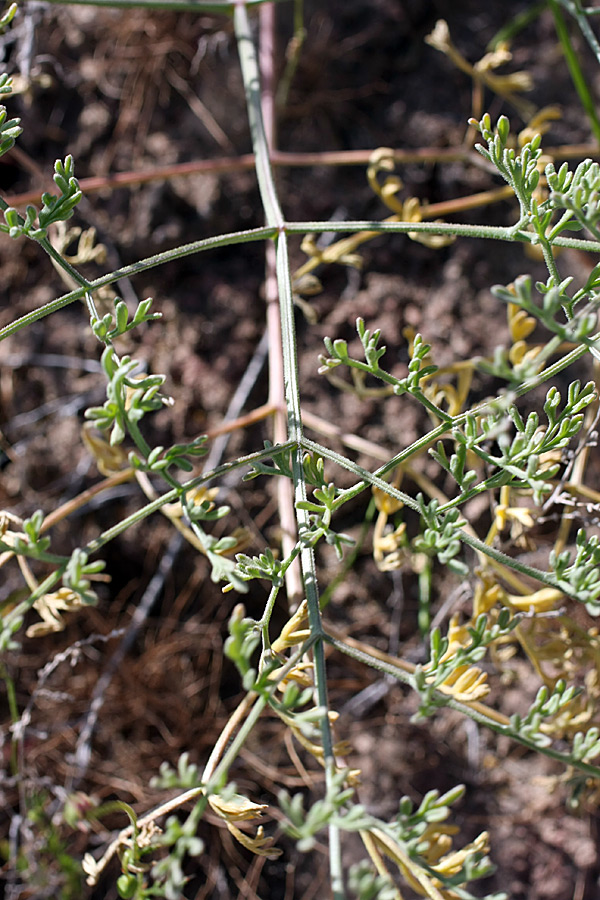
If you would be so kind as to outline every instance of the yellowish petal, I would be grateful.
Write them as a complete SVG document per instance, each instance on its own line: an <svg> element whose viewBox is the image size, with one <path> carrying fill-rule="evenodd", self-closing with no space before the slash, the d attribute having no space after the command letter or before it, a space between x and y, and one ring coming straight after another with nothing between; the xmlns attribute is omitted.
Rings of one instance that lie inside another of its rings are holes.
<svg viewBox="0 0 600 900"><path fill-rule="evenodd" d="M310 630L306 628L308 621L308 608L306 600L303 600L299 607L283 628L279 636L272 644L272 650L276 653L281 653L287 648L303 642L310 636Z"/></svg>
<svg viewBox="0 0 600 900"><path fill-rule="evenodd" d="M455 242L457 236L453 235L436 234L417 232L408 232L408 237L412 240L433 249L441 249ZM436 220L436 223L443 224L440 220Z"/></svg>
<svg viewBox="0 0 600 900"><path fill-rule="evenodd" d="M509 303L507 316L511 337L514 342L526 339L532 333L536 326L536 320L520 307L517 304Z"/></svg>
<svg viewBox="0 0 600 900"><path fill-rule="evenodd" d="M265 857L271 859L275 859L281 855L282 850L271 846L273 838L265 837L262 826L258 828L256 836L253 838L245 834L234 825L228 822L227 827L230 832L239 843L256 855Z"/></svg>
<svg viewBox="0 0 600 900"><path fill-rule="evenodd" d="M482 832L474 841L463 848L441 859L439 863L433 867L437 872L446 876L451 876L460 870L469 856L475 853L480 853L487 854L489 851L489 836L487 832Z"/></svg>
<svg viewBox="0 0 600 900"><path fill-rule="evenodd" d="M564 599L564 594L555 588L545 587L533 593L524 595L506 595L506 600L513 608L524 611L528 611L532 608L537 612L544 612L552 610Z"/></svg>
<svg viewBox="0 0 600 900"><path fill-rule="evenodd" d="M226 800L218 794L209 795L208 801L212 809L221 817L228 821L249 821L260 817L264 810L268 808L266 804L257 804L242 795L236 794Z"/></svg>
<svg viewBox="0 0 600 900"><path fill-rule="evenodd" d="M383 512L387 515L391 515L399 510L404 506L403 502L390 495L380 488L374 486L372 489L373 498L378 511Z"/></svg>
<svg viewBox="0 0 600 900"><path fill-rule="evenodd" d="M441 692L451 696L456 702L469 703L483 699L489 692L489 687L487 683L487 673L482 672L478 667L465 665L456 668L438 688Z"/></svg>

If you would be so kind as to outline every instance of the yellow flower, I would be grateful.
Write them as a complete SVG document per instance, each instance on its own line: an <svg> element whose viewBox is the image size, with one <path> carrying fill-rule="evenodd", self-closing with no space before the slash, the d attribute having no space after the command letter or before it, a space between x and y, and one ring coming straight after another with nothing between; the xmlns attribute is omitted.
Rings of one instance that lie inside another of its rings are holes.
<svg viewBox="0 0 600 900"><path fill-rule="evenodd" d="M490 692L487 683L487 674L477 667L465 664L454 669L438 687L441 692L447 694L457 701L467 703L480 700ZM469 645L471 638L467 625L458 625L458 615L454 615L450 621L447 638L448 646L445 652L440 658L440 664L454 658L459 650ZM426 679L430 684L436 676L432 675ZM425 672L431 668L431 662L424 667Z"/></svg>
<svg viewBox="0 0 600 900"><path fill-rule="evenodd" d="M427 824L427 827L422 836L421 843L427 844L427 849L421 853L428 865L433 866L440 861L441 858L451 851L452 847L452 836L459 832L459 828L454 825L445 825L438 822Z"/></svg>
<svg viewBox="0 0 600 900"><path fill-rule="evenodd" d="M282 678L278 682L277 689L283 693L289 684L293 683L303 688L313 687L314 683L313 674L314 667L312 662L308 661L299 663L295 666ZM278 676L278 670L274 670L269 677L273 680L277 680Z"/></svg>
<svg viewBox="0 0 600 900"><path fill-rule="evenodd" d="M523 530L532 528L535 522L530 509L523 507L511 507L506 504L500 504L496 507L495 514L495 523L498 531L504 530L510 520L515 523L517 523L521 526L520 530L521 534Z"/></svg>
<svg viewBox="0 0 600 900"><path fill-rule="evenodd" d="M324 751L322 746L306 737L300 729L291 725L291 729L298 742L323 766L325 765ZM351 752L352 748L348 741L337 741L332 748L335 756L341 757L347 755Z"/></svg>
<svg viewBox="0 0 600 900"><path fill-rule="evenodd" d="M236 793L226 799L217 794L213 794L209 796L208 801L212 809L222 818L228 821L247 821L260 818L264 810L269 807L265 804L259 804L255 803L244 796Z"/></svg>
<svg viewBox="0 0 600 900"><path fill-rule="evenodd" d="M512 55L506 43L502 41L494 51L485 55L473 66L474 72L479 74L487 85L498 94L505 95L514 92L525 92L533 89L533 81L529 72L519 71L503 75L493 74L493 70L512 61Z"/></svg>
<svg viewBox="0 0 600 900"><path fill-rule="evenodd" d="M487 85L491 89L501 96L505 96L514 92L523 92L530 91L533 87L533 81L530 74L525 71L519 71L503 75L493 74L489 72L482 73L482 79ZM523 109L530 109L529 105L523 107ZM477 64L475 67L477 71Z"/></svg>
<svg viewBox="0 0 600 900"><path fill-rule="evenodd" d="M545 472L562 462L562 453L560 449L553 449L539 455L539 472Z"/></svg>
<svg viewBox="0 0 600 900"><path fill-rule="evenodd" d="M242 845L256 855L271 859L275 859L281 855L283 851L272 846L272 838L264 836L264 830L262 826L258 827L255 837L253 838L245 834L232 823L227 822L227 828L235 839Z"/></svg>
<svg viewBox="0 0 600 900"><path fill-rule="evenodd" d="M440 662L444 662L454 657L459 649L468 646L471 641L471 636L467 625L458 625L459 619L458 614L454 614L450 620L447 636L448 642L448 647L446 651L440 659Z"/></svg>
<svg viewBox="0 0 600 900"><path fill-rule="evenodd" d="M490 689L487 683L487 674L476 666L462 665L453 670L438 688L441 692L451 696L456 701L462 703L469 703L481 700L488 695Z"/></svg>
<svg viewBox="0 0 600 900"><path fill-rule="evenodd" d="M397 528L386 533L388 517L398 511L404 506L403 502L391 496L381 489L374 486L372 490L375 504L379 512L374 529L373 542L373 557L378 568L382 571L390 571L400 568L405 561L407 556L405 532L407 527L404 523L400 523ZM394 486L397 487L401 481L402 473L399 469L394 480Z"/></svg>
<svg viewBox="0 0 600 900"><path fill-rule="evenodd" d="M86 423L81 430L81 435L83 442L95 460L97 467L101 474L107 477L125 468L127 464L127 455L121 447L111 445L104 434L94 427L92 423Z"/></svg>
<svg viewBox="0 0 600 900"><path fill-rule="evenodd" d="M490 849L489 840L489 836L487 832L482 832L474 841L468 844L460 850L454 852L442 858L437 864L433 866L434 870L443 875L448 876L456 874L463 866L468 857L474 854L488 854Z"/></svg>
<svg viewBox="0 0 600 900"><path fill-rule="evenodd" d="M92 227L83 231L80 227L68 227L65 221L56 223L56 231L52 240L53 245L71 265L80 265L90 262L105 263L107 254L105 245L96 243L96 229ZM66 251L70 244L79 237L76 253L68 255Z"/></svg>
<svg viewBox="0 0 600 900"><path fill-rule="evenodd" d="M335 261L347 266L358 269L362 268L363 262L362 257L358 254L344 251L345 241L340 241L335 244L322 249L317 245L314 234L307 234L303 240L301 246L301 250L313 261L317 263L331 262ZM294 281L294 286L300 283L300 279L304 277L307 273L301 271L301 267L299 276Z"/></svg>
<svg viewBox="0 0 600 900"><path fill-rule="evenodd" d="M404 504L401 500L396 499L379 487L373 486L372 491L373 497L377 510L384 513L388 516L403 508Z"/></svg>
<svg viewBox="0 0 600 900"><path fill-rule="evenodd" d="M558 106L546 106L539 110L528 123L526 127L518 134L518 144L521 148L538 134L544 135L549 129L551 121L561 119L562 113Z"/></svg>
<svg viewBox="0 0 600 900"><path fill-rule="evenodd" d="M87 876L86 883L89 886L94 886L97 882L101 870L93 856L89 853L86 853L83 858L82 865L82 869Z"/></svg>
<svg viewBox="0 0 600 900"><path fill-rule="evenodd" d="M189 491L186 495L190 507L199 506L206 502L209 511L213 510L215 506L214 501L218 495L220 489L218 487L208 488L202 486ZM179 500L175 503L171 504L166 504L163 508L168 515L178 518L182 518L184 514L183 506Z"/></svg>
<svg viewBox="0 0 600 900"><path fill-rule="evenodd" d="M34 607L40 616L42 621L30 626L26 632L27 637L39 637L64 630L66 624L60 613L64 611L71 611L81 608L82 604L81 597L70 589L62 587L57 591L43 596L34 602Z"/></svg>
<svg viewBox="0 0 600 900"><path fill-rule="evenodd" d="M216 793L208 797L209 806L224 820L229 831L237 841L256 855L273 859L279 856L282 851L271 846L272 838L265 837L263 827L259 826L254 837L245 834L234 823L245 821L249 821L260 818L264 810L268 808L266 804L258 804L239 794L224 798Z"/></svg>
<svg viewBox="0 0 600 900"><path fill-rule="evenodd" d="M380 147L371 154L367 171L367 179L371 188L374 192L397 217L400 222L422 222L422 208L419 199L415 197L409 197L404 200L399 199L398 195L404 186L400 177L393 174L388 174L380 185L379 178L381 172L393 172L395 166L394 153L393 149L388 147ZM409 232L408 237L413 240L435 249L446 246L456 240L454 235L438 235L415 232Z"/></svg>
<svg viewBox="0 0 600 900"><path fill-rule="evenodd" d="M449 29L446 21L441 19L436 22L434 30L425 39L426 43L443 53L453 62L455 66L475 80L482 82L492 90L501 96L510 98L513 103L525 117L534 115L535 108L528 102L514 96L514 94L530 90L534 86L529 72L519 71L503 75L495 74L492 70L510 61L512 57L506 44L502 44L493 52L485 55L480 61L473 65L462 55L452 42Z"/></svg>
<svg viewBox="0 0 600 900"><path fill-rule="evenodd" d="M509 303L507 310L508 323L511 337L513 343L524 340L532 333L536 326L536 319L528 315L526 311L514 303Z"/></svg>
<svg viewBox="0 0 600 900"><path fill-rule="evenodd" d="M487 854L489 850L489 835L484 831L475 840L460 850L444 854L432 866L426 854L423 855L425 862L432 867L428 871L409 855L403 846L386 832L374 827L368 834L373 840L377 848L396 864L407 883L420 895L435 900L453 900L458 895L451 889L445 889L438 878L432 877L431 871L447 877L456 874L464 865L468 858L476 854ZM435 823L428 827L428 838L441 846L448 846L446 835L454 833L454 828L447 826L440 826ZM434 834L438 831L439 835Z"/></svg>
<svg viewBox="0 0 600 900"><path fill-rule="evenodd" d="M408 551L405 546L406 540L405 536L406 530L406 523L401 523L397 528L387 534L382 534L376 533L373 540L374 560L377 566L380 571L391 571L402 567L408 556Z"/></svg>
<svg viewBox="0 0 600 900"><path fill-rule="evenodd" d="M514 608L519 610L526 611L533 609L536 613L549 611L555 609L560 602L564 597L564 593L554 588L546 587L529 594L521 595L505 594L505 602Z"/></svg>
<svg viewBox="0 0 600 900"><path fill-rule="evenodd" d="M274 710L282 721L287 725L298 742L308 752L324 767L325 763L325 755L323 746L311 737L316 738L318 732L313 730L310 737L303 731L301 725L296 721L295 717L275 707ZM332 748L335 757L344 757L351 752L352 748L348 741L343 740L335 743ZM356 782L361 770L350 770L346 780L351 784ZM338 712L330 710L327 714L331 726L340 717Z"/></svg>
<svg viewBox="0 0 600 900"><path fill-rule="evenodd" d="M303 600L297 610L283 628L279 636L272 644L272 649L274 653L282 653L285 649L302 643L310 637L310 629L306 627L308 624L308 610L307 601Z"/></svg>
<svg viewBox="0 0 600 900"><path fill-rule="evenodd" d="M393 148L381 147L373 151L370 157L367 172L367 178L369 185L375 194L381 198L386 205L404 221L418 221L414 219L405 218L403 202L396 199L396 195L403 187L402 181L398 176L389 175L384 179L383 184L379 183L378 177L381 172L393 172L395 165ZM414 202L410 208L414 211Z"/></svg>
<svg viewBox="0 0 600 900"><path fill-rule="evenodd" d="M411 231L407 233L410 239L432 249L441 249L455 242L457 236L453 235L435 234ZM436 219L433 224L444 224L442 219Z"/></svg>
<svg viewBox="0 0 600 900"><path fill-rule="evenodd" d="M505 604L506 600L506 593L502 587L497 583L494 576L488 573L483 573L480 575L481 581L476 585L473 602L473 620L476 620L482 613L486 613L498 604Z"/></svg>
<svg viewBox="0 0 600 900"><path fill-rule="evenodd" d="M542 348L540 347L531 347L523 340L519 340L511 346L508 354L509 360L514 367L524 362L532 362L540 355Z"/></svg>
<svg viewBox="0 0 600 900"><path fill-rule="evenodd" d="M485 72L493 70L511 61L512 57L506 42L500 42L494 50L486 54L475 64L474 68L481 72Z"/></svg>

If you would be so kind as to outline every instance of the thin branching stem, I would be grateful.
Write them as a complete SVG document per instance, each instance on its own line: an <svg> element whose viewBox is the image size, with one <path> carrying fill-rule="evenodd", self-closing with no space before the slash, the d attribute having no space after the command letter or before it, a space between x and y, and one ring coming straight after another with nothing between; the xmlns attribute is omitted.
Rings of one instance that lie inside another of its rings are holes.
<svg viewBox="0 0 600 900"><path fill-rule="evenodd" d="M177 501L181 495L222 476L235 469L269 457L273 451L269 449L264 449L223 464L184 483L179 487L171 490L145 505L112 527L104 531L83 548L87 554L93 554L132 526L139 523L168 504ZM21 617L32 607L37 600L50 591L58 583L66 568L68 560L63 560L56 570L49 574L46 578L31 595L16 606L4 618L4 622L7 627ZM289 440L281 449L293 450L296 446L295 442Z"/></svg>
<svg viewBox="0 0 600 900"><path fill-rule="evenodd" d="M453 709L498 733L506 736L532 750L559 761L564 765L574 767L594 778L600 778L600 767L576 758L570 754L551 747L541 746L511 727L510 722L505 724L498 721L492 709L484 707L482 703L460 703L446 695L439 693L439 706ZM344 654L405 684L416 690L416 684L414 676L410 670L416 668L410 664L392 664L374 656L369 652L350 645L347 641L339 639L326 632L323 639Z"/></svg>
<svg viewBox="0 0 600 900"><path fill-rule="evenodd" d="M331 232L352 232L366 230L383 234L390 233L404 234L411 232L448 235L527 243L536 243L537 235L503 227L421 222L417 223L400 222L354 221L330 222L286 222L279 226L267 226L208 238L175 248L120 268L89 282L87 289L90 293L116 282L159 266L203 251L236 244L272 239L278 234L301 234ZM0 341L82 298L86 292L86 287L82 286L17 319L0 330ZM568 248L594 253L600 252L600 242L560 237L553 239L553 246Z"/></svg>

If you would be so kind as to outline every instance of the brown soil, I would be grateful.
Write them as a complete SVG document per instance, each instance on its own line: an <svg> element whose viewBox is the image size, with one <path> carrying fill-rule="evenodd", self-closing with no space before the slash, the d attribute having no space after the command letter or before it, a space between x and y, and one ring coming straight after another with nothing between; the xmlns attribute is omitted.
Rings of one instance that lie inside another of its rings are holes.
<svg viewBox="0 0 600 900"><path fill-rule="evenodd" d="M99 586L100 604L71 617L64 632L24 642L6 661L20 711L32 704L18 780L9 775L10 744L4 743L5 773L0 833L10 839L29 805L43 810L35 826L25 823L18 840L30 866L24 885L16 872L7 872L9 897L80 896L48 835L57 833L73 858L106 845L108 831L74 832L59 823L66 791L79 789L103 801L120 798L144 812L165 797L147 786L164 759L174 765L184 750L201 766L242 693L238 675L221 655L235 597L211 583L206 560L185 545L160 569L173 537L166 521L157 517L135 528L105 548L110 584ZM24 134L0 167L3 197L47 188L54 159L72 153L79 179L175 163L248 153L251 147L231 23L204 15L34 6L3 42L6 71L30 70L28 91L9 102L9 114L22 116ZM488 829L498 872L474 891L506 891L513 900L592 900L599 895L595 813L565 813L565 790L548 787L561 768L483 732L448 710L422 724L413 724L414 698L351 661L330 655L332 707L341 711L339 732L354 748L348 763L363 770L360 799L373 814L391 817L404 793L417 801L427 790L465 783L468 791L456 817L465 842ZM348 0L323 4L306 0L307 40L280 124L279 148L292 151L459 146L471 111L471 81L422 40L444 16L461 51L474 62L500 27L530 4L395 0ZM356 342L356 316L383 333L390 366L399 371L407 360L406 326L423 333L438 364L492 353L507 336L505 312L489 289L527 271L540 278L544 270L517 246L464 240L437 251L402 237L385 237L364 246L362 273L335 266L318 271L324 289L309 301L316 321L296 315L305 410L393 453L419 435L427 421L417 406L399 398L359 400L334 388L316 372L324 335ZM217 428L264 332L263 246L256 243L189 257L120 284L124 298L153 296L163 321L136 331L129 348L155 372L164 373L176 406L155 416L149 435L163 446ZM100 478L79 436L85 407L104 402L104 382L83 305L78 303L12 337L1 346L0 425L5 462L0 481L0 506L24 517L40 507L47 515ZM71 223L96 230L108 253L106 264L84 269L89 277L188 241L263 224L254 173L240 170L226 175L202 174L88 194ZM328 897L328 873L322 846L306 862L283 836L284 857L273 862L251 857L209 818L200 831L208 851L190 866L189 898L285 900ZM326 617L351 635L416 660L426 658L416 627L418 582L411 572L381 573L373 565L369 531L352 570L333 591ZM383 218L388 213L366 183L364 167L281 168L278 180L288 220ZM528 97L537 107L560 100L563 116L545 140L551 145L590 139L546 11L515 40L513 68L530 70L536 86ZM231 774L241 791L268 804L282 787L293 793L321 774L289 745L275 719L267 717L252 736ZM0 326L62 294L66 288L37 245L1 238L3 286ZM400 170L407 192L433 204L498 186L486 166L408 164ZM226 529L241 525L252 529L254 553L279 540L273 488L264 478L244 484L232 480L220 499L233 507ZM53 549L66 552L84 542L140 505L139 491L129 483L103 495L53 532ZM539 684L518 658L493 701L508 714L527 707ZM232 434L226 459L257 449L270 434L262 424ZM515 208L503 204L459 215L462 222L514 222ZM365 495L343 512L340 528L358 537L370 497ZM249 396L245 412L267 401L267 377L263 370ZM433 615L460 580L437 576ZM324 589L340 570L331 553L318 556ZM292 7L279 8L280 56L290 32ZM265 597L259 585L244 598L249 614L261 615ZM19 572L5 568L2 599L21 586ZM488 95L491 116L505 112L521 126L517 112ZM116 898L112 871L92 897ZM144 602L150 607L142 627L133 632L135 611ZM103 687L96 719L90 719L90 705L99 682ZM583 262L565 254L564 272L579 272ZM496 386L481 378L475 396L486 396ZM304 262L298 241L292 242L293 263ZM125 653L117 659L122 635L133 637ZM379 461L362 454L357 460L372 469ZM122 828L122 816L112 816L105 826ZM474 521L484 524L489 511L483 506Z"/></svg>

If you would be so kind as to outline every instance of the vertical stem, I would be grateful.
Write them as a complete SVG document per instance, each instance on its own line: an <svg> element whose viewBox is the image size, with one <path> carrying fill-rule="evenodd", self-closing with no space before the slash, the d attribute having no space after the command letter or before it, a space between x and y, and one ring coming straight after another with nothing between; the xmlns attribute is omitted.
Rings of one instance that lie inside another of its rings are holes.
<svg viewBox="0 0 600 900"><path fill-rule="evenodd" d="M309 516L307 511L298 507L298 503L305 501L307 496L303 470L302 427L297 365L297 354L293 304L286 235L282 232L277 243L277 266L281 308L289 434L291 439L297 441L297 448L292 455L292 465L295 488L296 514L300 534L309 527ZM314 552L312 547L304 545L301 554L301 563L311 634L320 636L314 647L315 681L318 705L325 710L329 710L327 684L327 677L322 637L323 633ZM339 828L329 825L330 874L333 900L345 900L341 858L341 840ZM322 717L321 730L327 787L331 784L336 768L332 736L328 715Z"/></svg>
<svg viewBox="0 0 600 900"><path fill-rule="evenodd" d="M590 93L585 76L582 71L576 51L571 41L568 28L557 0L549 0L549 5L553 15L556 30L571 77L583 107L588 117L592 132L597 141L600 141L600 122L596 110L596 105ZM575 13L578 23L582 24L579 16ZM595 38L592 33L593 40L597 44ZM587 27L591 31L587 22Z"/></svg>
<svg viewBox="0 0 600 900"><path fill-rule="evenodd" d="M281 322L276 271L276 250L273 242L267 242L266 249L265 297L266 301L267 331L269 336L269 403L275 410L273 417L273 442L278 445L287 441L287 421L284 392L283 353L281 334ZM287 478L278 478L275 485L280 519L282 553L284 558L288 558L296 545L297 534L292 484ZM285 576L289 611L294 612L302 599L302 582L299 562L295 561L288 569Z"/></svg>
<svg viewBox="0 0 600 900"><path fill-rule="evenodd" d="M273 420L273 439L275 444L287 441L287 427L285 407L283 370L283 352L276 267L276 251L273 242L266 244L265 279L265 292L267 324L269 339L269 402L275 409ZM277 130L275 103L275 4L270 2L262 5L259 12L259 65L261 80L260 100L265 135L269 156L276 150ZM282 557L287 558L296 546L297 536L292 484L287 480L279 478L276 483L276 488L281 530ZM294 562L286 573L286 583L289 611L293 612L302 600L302 582L299 562Z"/></svg>
<svg viewBox="0 0 600 900"><path fill-rule="evenodd" d="M248 113L256 162L256 170L262 200L268 224L277 227L276 250L276 271L280 309L284 383L289 438L294 441L295 447L292 453L292 462L296 510L295 514L300 534L309 527L308 512L297 508L297 502L307 499L302 460L302 429L293 300L285 223L280 206L270 163L268 137L262 115L259 71L246 6L239 1L234 8L234 25L246 94ZM315 682L318 705L328 711L327 685L322 627L314 555L312 549L305 546L301 553L301 565L311 633L317 638L314 645ZM342 869L340 836L338 827L330 826L330 875L333 900L345 900ZM331 787L336 768L329 717L326 713L321 719L321 730L327 787ZM270 125L271 138L274 130Z"/></svg>
<svg viewBox="0 0 600 900"><path fill-rule="evenodd" d="M19 720L19 712L14 681L10 675L7 668L2 663L0 666L0 678L5 682L8 703L9 707L11 722L14 726ZM11 737L10 760L10 771L13 776L18 775L18 760L17 751L18 745L14 731Z"/></svg>
<svg viewBox="0 0 600 900"><path fill-rule="evenodd" d="M287 104L288 95L298 64L303 44L306 37L306 30L304 26L304 0L294 0L294 32L286 51L286 57L287 63L284 71L279 81L275 100L278 111L283 110Z"/></svg>
<svg viewBox="0 0 600 900"><path fill-rule="evenodd" d="M545 263L550 275L554 278L554 281L557 287L561 282L560 274L558 268L551 243L547 240L545 236L540 235L540 244L544 258Z"/></svg>
<svg viewBox="0 0 600 900"><path fill-rule="evenodd" d="M259 68L261 80L261 108L267 145L270 154L277 148L277 137L276 130L277 126L274 101L275 89L274 65L275 59L275 8L273 2L267 2L260 5L259 16L260 42L259 47Z"/></svg>

